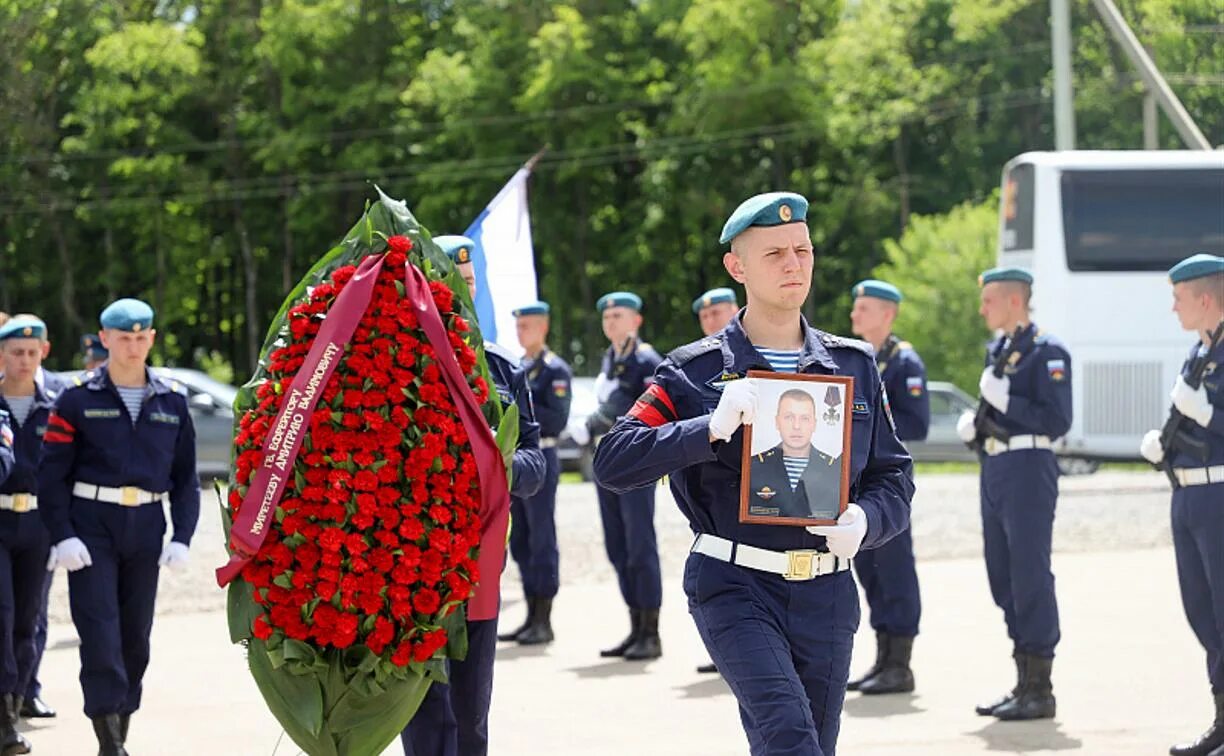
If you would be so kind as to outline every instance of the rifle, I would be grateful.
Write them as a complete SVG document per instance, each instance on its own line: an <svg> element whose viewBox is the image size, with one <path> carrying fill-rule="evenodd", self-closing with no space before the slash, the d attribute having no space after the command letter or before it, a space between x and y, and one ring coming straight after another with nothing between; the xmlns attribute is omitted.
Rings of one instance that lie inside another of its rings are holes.
<svg viewBox="0 0 1224 756"><path fill-rule="evenodd" d="M993 437L1002 441L1007 441L1011 434L989 415L988 411L991 405L983 398L979 402L974 419L975 437L968 445L970 449L981 452L987 437ZM991 371L996 378L1003 377L1005 370L1032 341L1028 338L1022 339L1026 328L1022 325L1017 325L1009 340L1009 346L997 356L991 366Z"/></svg>
<svg viewBox="0 0 1224 756"><path fill-rule="evenodd" d="M1160 444L1164 454L1163 462L1155 467L1164 471L1174 489L1179 488L1172 462L1173 452L1180 450L1194 457L1205 464L1210 456L1210 449L1205 440L1195 438L1189 434L1189 420L1175 406L1171 406L1168 417L1160 435ZM1220 322L1212 333L1207 347L1191 359L1184 380L1191 389L1198 390L1210 361L1209 356L1219 344L1224 336L1224 321Z"/></svg>

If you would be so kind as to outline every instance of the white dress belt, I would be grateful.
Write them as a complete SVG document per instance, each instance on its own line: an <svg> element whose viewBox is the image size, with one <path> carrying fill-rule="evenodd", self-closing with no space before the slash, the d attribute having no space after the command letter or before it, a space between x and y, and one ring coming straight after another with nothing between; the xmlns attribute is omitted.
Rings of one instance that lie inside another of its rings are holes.
<svg viewBox="0 0 1224 756"><path fill-rule="evenodd" d="M18 513L26 512L38 509L38 499L37 495L29 493L16 493L12 494L0 494L0 510L12 511Z"/></svg>
<svg viewBox="0 0 1224 756"><path fill-rule="evenodd" d="M166 492L152 492L132 486L116 487L110 487L80 482L75 482L72 491L73 495L80 498L89 499L126 506L138 506L162 501L166 496Z"/></svg>
<svg viewBox="0 0 1224 756"><path fill-rule="evenodd" d="M841 559L830 553L807 550L773 551L735 542L709 534L698 534L692 544L691 551L740 566L780 575L790 581L802 581L849 570L850 560Z"/></svg>
<svg viewBox="0 0 1224 756"><path fill-rule="evenodd" d="M1174 474L1180 486L1195 486L1219 483L1224 483L1224 464L1210 467L1192 468L1174 468Z"/></svg>
<svg viewBox="0 0 1224 756"><path fill-rule="evenodd" d="M1034 449L1051 449L1051 441L1048 436L1034 435L1014 435L1007 442L991 437L986 438L983 448L986 454L990 456L996 456L1011 451Z"/></svg>

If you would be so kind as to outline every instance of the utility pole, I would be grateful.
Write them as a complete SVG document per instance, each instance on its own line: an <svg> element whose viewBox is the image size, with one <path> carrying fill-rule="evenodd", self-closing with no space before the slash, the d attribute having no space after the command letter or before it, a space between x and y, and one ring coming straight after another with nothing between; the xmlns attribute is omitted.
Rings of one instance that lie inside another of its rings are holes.
<svg viewBox="0 0 1224 756"><path fill-rule="evenodd" d="M1051 0L1050 6L1051 10L1050 20L1051 28L1054 94L1055 149L1061 151L1075 149L1075 132L1071 56L1071 32L1069 0Z"/></svg>
<svg viewBox="0 0 1224 756"><path fill-rule="evenodd" d="M1144 81L1148 93L1154 97L1187 146L1192 149L1211 150L1211 146L1171 89L1114 4L1111 0L1093 0L1094 6L1110 31ZM1057 110L1057 57L1055 59L1056 81L1056 114ZM1066 0L1051 0L1056 5L1060 2L1065 4ZM1057 56L1057 41L1054 52Z"/></svg>

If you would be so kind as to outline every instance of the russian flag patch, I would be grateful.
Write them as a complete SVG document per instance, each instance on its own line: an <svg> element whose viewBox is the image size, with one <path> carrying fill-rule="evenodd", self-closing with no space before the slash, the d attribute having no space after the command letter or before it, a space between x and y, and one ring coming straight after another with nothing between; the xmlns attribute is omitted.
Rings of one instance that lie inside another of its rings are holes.
<svg viewBox="0 0 1224 756"><path fill-rule="evenodd" d="M1047 369L1050 379L1054 381L1064 381L1066 373L1066 367L1065 360L1061 359L1047 360Z"/></svg>

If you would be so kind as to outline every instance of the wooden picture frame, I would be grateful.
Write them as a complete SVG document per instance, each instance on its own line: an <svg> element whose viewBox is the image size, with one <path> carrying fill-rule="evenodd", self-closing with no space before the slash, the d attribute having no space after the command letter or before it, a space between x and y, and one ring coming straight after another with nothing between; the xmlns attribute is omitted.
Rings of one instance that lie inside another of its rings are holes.
<svg viewBox="0 0 1224 756"><path fill-rule="evenodd" d="M833 525L848 505L854 379L849 376L781 373L754 370L747 373L747 379L758 380L758 402L754 425L745 425L741 468L739 521L743 523L796 526ZM789 454L802 448L808 449L808 457L795 487L791 487L787 460L801 459L803 455ZM799 392L811 398L812 406L809 410Z"/></svg>

